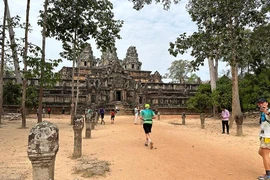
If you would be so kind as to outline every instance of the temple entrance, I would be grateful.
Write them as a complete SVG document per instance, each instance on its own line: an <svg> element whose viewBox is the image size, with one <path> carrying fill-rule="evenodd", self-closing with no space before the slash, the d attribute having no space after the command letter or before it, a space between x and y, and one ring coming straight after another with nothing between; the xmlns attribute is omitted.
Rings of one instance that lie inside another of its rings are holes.
<svg viewBox="0 0 270 180"><path fill-rule="evenodd" d="M116 97L116 101L121 101L121 91L116 91L115 93Z"/></svg>
<svg viewBox="0 0 270 180"><path fill-rule="evenodd" d="M142 104L143 102L143 98L141 97L139 97L139 104Z"/></svg>

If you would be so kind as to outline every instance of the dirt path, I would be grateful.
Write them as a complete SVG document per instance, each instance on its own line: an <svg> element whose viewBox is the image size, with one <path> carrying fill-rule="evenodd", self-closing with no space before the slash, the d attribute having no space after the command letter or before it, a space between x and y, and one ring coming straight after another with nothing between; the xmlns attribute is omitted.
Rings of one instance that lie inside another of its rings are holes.
<svg viewBox="0 0 270 180"><path fill-rule="evenodd" d="M160 121L156 120L153 125L152 138L154 145L154 150L144 146L144 133L141 125L133 125L133 116L116 116L115 124L110 124L109 120L109 116L105 117L106 125L98 125L95 130L92 130L92 139L83 139L83 157L95 158L101 161L106 161L110 163L110 171L103 176L99 177L87 178L91 179L118 180L146 180L150 179L159 180L249 180L255 180L257 176L264 173L261 159L257 153L258 147L258 136L259 126L255 120L246 120L243 128L244 132L244 136L240 137L235 136L235 128L232 129L230 135L224 135L220 133L220 121L213 119L206 119L206 129L201 129L199 121L197 118L187 116L186 125L172 125L171 122L176 122L179 116L162 116ZM27 123L28 129L20 129L21 122L4 120L0 130L0 150L1 154L0 163L0 180L32 180L32 166L27 156L27 141L30 128L38 121L34 118L28 118ZM86 180L78 174L74 174L72 169L76 165L78 161L71 158L73 151L73 130L69 123L69 117L67 116L63 119L59 116L54 116L49 119L44 119L56 124L59 128L60 136L60 147L56 157L55 168L55 180Z"/></svg>

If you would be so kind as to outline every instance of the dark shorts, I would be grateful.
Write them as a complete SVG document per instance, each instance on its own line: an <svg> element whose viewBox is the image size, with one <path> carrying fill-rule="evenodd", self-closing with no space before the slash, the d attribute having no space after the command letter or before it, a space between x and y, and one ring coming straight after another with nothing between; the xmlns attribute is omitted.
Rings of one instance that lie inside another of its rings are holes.
<svg viewBox="0 0 270 180"><path fill-rule="evenodd" d="M145 123L143 124L143 128L146 134L149 133L151 133L152 125L153 124L149 124Z"/></svg>
<svg viewBox="0 0 270 180"><path fill-rule="evenodd" d="M101 118L103 119L104 118L104 114L100 114Z"/></svg>

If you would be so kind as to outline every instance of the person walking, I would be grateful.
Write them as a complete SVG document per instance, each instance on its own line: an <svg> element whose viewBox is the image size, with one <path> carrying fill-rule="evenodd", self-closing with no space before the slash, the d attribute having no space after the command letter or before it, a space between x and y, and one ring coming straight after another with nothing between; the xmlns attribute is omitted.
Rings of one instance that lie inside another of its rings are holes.
<svg viewBox="0 0 270 180"><path fill-rule="evenodd" d="M146 137L145 146L148 146L148 143L150 143L150 149L153 149L153 143L150 137L150 134L152 129L153 119L157 118L156 117L155 113L150 109L150 105L149 104L145 104L145 109L140 112L140 119L144 120L143 121L143 127L145 134Z"/></svg>
<svg viewBox="0 0 270 180"><path fill-rule="evenodd" d="M229 125L228 123L230 115L230 113L227 109L226 110L224 106L221 107L222 111L221 113L222 123L222 134L225 134L225 128L226 126L227 134L229 134Z"/></svg>
<svg viewBox="0 0 270 180"><path fill-rule="evenodd" d="M134 111L134 123L136 126L137 123L139 112L138 106L135 106Z"/></svg>
<svg viewBox="0 0 270 180"><path fill-rule="evenodd" d="M120 110L119 109L116 105L115 110L116 111L115 116L116 116Z"/></svg>
<svg viewBox="0 0 270 180"><path fill-rule="evenodd" d="M99 111L101 118L101 124L104 124L105 125L104 117L105 113L105 109L104 108L100 108Z"/></svg>
<svg viewBox="0 0 270 180"><path fill-rule="evenodd" d="M63 106L61 110L62 118L63 118L65 114L65 108Z"/></svg>
<svg viewBox="0 0 270 180"><path fill-rule="evenodd" d="M268 107L268 101L264 98L260 98L257 102L257 104L260 110L260 147L258 152L261 157L262 157L263 161L264 169L265 169L265 173L263 176L259 176L258 179L259 180L270 180L270 111Z"/></svg>
<svg viewBox="0 0 270 180"><path fill-rule="evenodd" d="M47 111L50 119L51 109L52 108L48 108Z"/></svg>
<svg viewBox="0 0 270 180"><path fill-rule="evenodd" d="M110 112L111 118L111 124L114 124L115 112L115 110L113 108Z"/></svg>

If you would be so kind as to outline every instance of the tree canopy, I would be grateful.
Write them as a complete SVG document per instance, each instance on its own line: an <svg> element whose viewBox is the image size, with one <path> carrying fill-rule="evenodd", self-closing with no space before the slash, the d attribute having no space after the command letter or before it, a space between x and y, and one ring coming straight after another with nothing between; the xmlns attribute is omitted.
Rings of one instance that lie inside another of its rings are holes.
<svg viewBox="0 0 270 180"><path fill-rule="evenodd" d="M170 8L172 2L176 4L180 2L182 0L161 0L163 1L159 0L130 0L128 1L132 1L134 5L133 8L137 10L138 10L142 9L145 5L149 5L153 3L154 2L163 4L164 9L167 10Z"/></svg>
<svg viewBox="0 0 270 180"><path fill-rule="evenodd" d="M172 62L170 67L166 70L170 71L164 75L164 78L168 78L172 79L173 82L179 82L183 80L186 81L190 78L189 77L188 75L192 72L192 68L188 60L176 60Z"/></svg>
<svg viewBox="0 0 270 180"><path fill-rule="evenodd" d="M100 48L104 51L109 47L114 46L116 39L120 39L119 33L123 23L123 21L118 20L114 20L114 15L112 11L113 5L110 1L106 0L80 0L72 1L72 3L68 0L49 0L49 7L47 13L47 27L46 36L50 37L54 37L62 42L65 52L60 54L67 59L72 60L75 58L73 56L74 50L73 46L76 38L76 48L79 48L79 54L85 46L85 42L90 39L95 39L98 48ZM44 17L44 13L45 12L41 11L41 18L39 22L39 25L43 26L42 19Z"/></svg>

